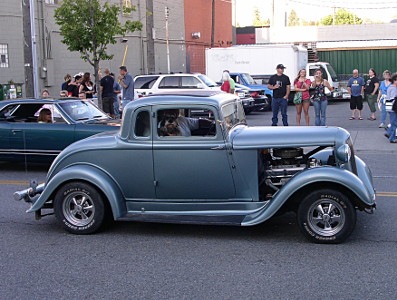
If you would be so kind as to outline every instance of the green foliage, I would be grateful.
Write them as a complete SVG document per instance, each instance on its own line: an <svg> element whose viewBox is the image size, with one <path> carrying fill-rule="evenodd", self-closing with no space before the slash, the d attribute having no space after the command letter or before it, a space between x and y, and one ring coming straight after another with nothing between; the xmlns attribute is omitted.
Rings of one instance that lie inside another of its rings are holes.
<svg viewBox="0 0 397 300"><path fill-rule="evenodd" d="M60 27L61 34L63 38L62 43L66 44L69 51L77 51L81 53L81 58L87 61L92 65L96 62L112 59L113 55L107 53L107 45L117 43L115 37L119 35L123 36L127 33L142 29L142 23L139 21L132 21L128 20L122 25L119 21L121 8L115 5L110 5L106 2L102 7L98 0L65 0L61 2L60 7L55 10L55 18L56 22ZM133 11L135 11L135 7L123 7L123 14L129 14Z"/></svg>
<svg viewBox="0 0 397 300"><path fill-rule="evenodd" d="M336 15L330 15L325 17L320 21L320 25L336 25L355 24L362 24L363 20L357 16L358 15L353 14L347 10L343 9L338 9L335 14Z"/></svg>
<svg viewBox="0 0 397 300"><path fill-rule="evenodd" d="M291 11L288 18L288 26L299 26L301 22L300 21L300 17L299 19L295 10L291 10Z"/></svg>

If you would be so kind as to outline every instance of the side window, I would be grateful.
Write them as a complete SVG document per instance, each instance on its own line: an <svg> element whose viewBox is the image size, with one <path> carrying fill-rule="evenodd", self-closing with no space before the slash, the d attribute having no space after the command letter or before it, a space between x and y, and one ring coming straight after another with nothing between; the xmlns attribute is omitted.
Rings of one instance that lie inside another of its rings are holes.
<svg viewBox="0 0 397 300"><path fill-rule="evenodd" d="M135 79L134 84L134 88L137 89L151 89L154 84L158 78L158 76L147 76L143 77L139 77Z"/></svg>
<svg viewBox="0 0 397 300"><path fill-rule="evenodd" d="M181 87L179 87L179 83L180 77L179 76L165 76L161 81L159 85L159 88L164 89L176 89Z"/></svg>
<svg viewBox="0 0 397 300"><path fill-rule="evenodd" d="M151 130L150 127L150 116L149 111L140 111L137 115L136 117L135 128L134 132L137 137L149 137L150 135Z"/></svg>
<svg viewBox="0 0 397 300"><path fill-rule="evenodd" d="M235 76L235 79L234 79L236 83L241 83L239 76Z"/></svg>
<svg viewBox="0 0 397 300"><path fill-rule="evenodd" d="M201 83L199 80L194 77L190 76L184 76L182 77L181 78L181 88L192 89L197 89Z"/></svg>
<svg viewBox="0 0 397 300"><path fill-rule="evenodd" d="M157 113L157 128L158 136L163 137L197 137L212 137L216 135L216 125L214 119L214 115L212 111L208 109L192 108L175 108L173 109L159 110Z"/></svg>

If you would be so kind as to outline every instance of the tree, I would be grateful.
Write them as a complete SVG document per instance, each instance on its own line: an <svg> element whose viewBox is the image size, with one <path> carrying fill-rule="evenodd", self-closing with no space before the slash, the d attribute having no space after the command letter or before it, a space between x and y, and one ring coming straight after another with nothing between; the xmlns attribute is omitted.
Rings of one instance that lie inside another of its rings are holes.
<svg viewBox="0 0 397 300"><path fill-rule="evenodd" d="M299 26L300 24L300 18L297 17L297 14L295 10L291 10L290 14L288 18L288 26Z"/></svg>
<svg viewBox="0 0 397 300"><path fill-rule="evenodd" d="M60 31L63 38L61 42L67 45L67 50L80 52L81 58L94 67L94 74L96 86L99 90L99 65L101 60L108 60L112 59L114 55L107 52L107 48L109 44L116 44L116 36L123 36L127 33L142 29L142 23L139 21L132 21L128 20L122 25L118 18L121 12L121 7L114 5L110 5L106 2L102 7L98 0L64 0L61 4L55 11L55 18L56 22L60 27ZM127 15L136 10L134 6L123 6L122 12ZM98 106L103 109L101 93L98 93Z"/></svg>
<svg viewBox="0 0 397 300"><path fill-rule="evenodd" d="M356 15L344 9L338 9L334 15L330 15L323 18L320 22L321 25L336 25L355 24L362 24L363 20L361 19Z"/></svg>

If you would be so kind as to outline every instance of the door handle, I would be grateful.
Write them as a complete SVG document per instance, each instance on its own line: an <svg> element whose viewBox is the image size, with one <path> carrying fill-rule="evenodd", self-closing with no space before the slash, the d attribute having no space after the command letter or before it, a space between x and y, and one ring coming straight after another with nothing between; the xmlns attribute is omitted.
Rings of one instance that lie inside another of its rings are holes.
<svg viewBox="0 0 397 300"><path fill-rule="evenodd" d="M22 130L18 130L15 129L11 131L13 132L11 133L15 134L19 132L22 132Z"/></svg>
<svg viewBox="0 0 397 300"><path fill-rule="evenodd" d="M211 150L223 150L224 148L224 146L222 145L217 145L219 146L212 147Z"/></svg>

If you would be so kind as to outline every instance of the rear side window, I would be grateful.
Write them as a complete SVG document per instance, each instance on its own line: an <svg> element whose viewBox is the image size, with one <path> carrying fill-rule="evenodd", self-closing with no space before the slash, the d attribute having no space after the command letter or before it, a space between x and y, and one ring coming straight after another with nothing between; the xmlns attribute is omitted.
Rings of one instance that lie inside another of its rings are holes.
<svg viewBox="0 0 397 300"><path fill-rule="evenodd" d="M134 88L139 89L151 89L154 84L158 78L158 76L147 76L143 77L139 77L135 79L134 84Z"/></svg>
<svg viewBox="0 0 397 300"><path fill-rule="evenodd" d="M182 77L181 78L181 88L191 89L195 89L199 88L199 84L203 85L199 80L194 77L190 76L184 76Z"/></svg>
<svg viewBox="0 0 397 300"><path fill-rule="evenodd" d="M163 78L159 85L159 88L164 89L171 89L180 88L179 81L180 83L180 77L178 76L168 76Z"/></svg>
<svg viewBox="0 0 397 300"><path fill-rule="evenodd" d="M135 135L138 137L149 137L150 135L151 130L150 127L150 118L149 111L143 111L139 112L136 118L135 131Z"/></svg>

